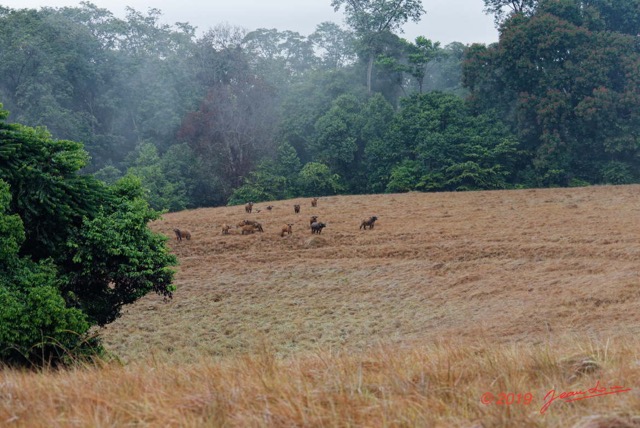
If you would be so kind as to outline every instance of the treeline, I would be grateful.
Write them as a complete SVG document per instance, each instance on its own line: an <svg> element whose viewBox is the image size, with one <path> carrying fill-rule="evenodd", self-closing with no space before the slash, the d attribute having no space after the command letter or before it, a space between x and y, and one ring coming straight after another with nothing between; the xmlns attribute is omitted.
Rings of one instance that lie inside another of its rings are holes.
<svg viewBox="0 0 640 428"><path fill-rule="evenodd" d="M639 182L640 176L640 0L484 0L488 10L494 13L500 26L500 43L489 46L473 45L465 54L464 86L470 90L469 104L474 112L494 111L513 130L526 157L517 181L527 185L544 186L559 186L590 183L606 183L619 184Z"/></svg>
<svg viewBox="0 0 640 428"><path fill-rule="evenodd" d="M124 20L87 2L76 8L13 10L0 8L0 99L11 113L10 120L30 125L44 125L58 138L82 141L93 159L85 170L110 183L128 173L140 176L152 207L174 209L325 194L483 189L639 182L640 126L640 0L520 0L484 0L487 11L494 14L500 30L500 42L489 46L454 43L444 46L423 36L409 42L395 34L404 22L418 19L424 12L420 0L404 0L394 9L384 0L331 1L335 9L345 8L347 27L322 22L310 36L272 29L247 30L226 25L214 26L199 37L189 24L162 25L158 9L142 14L130 8Z"/></svg>

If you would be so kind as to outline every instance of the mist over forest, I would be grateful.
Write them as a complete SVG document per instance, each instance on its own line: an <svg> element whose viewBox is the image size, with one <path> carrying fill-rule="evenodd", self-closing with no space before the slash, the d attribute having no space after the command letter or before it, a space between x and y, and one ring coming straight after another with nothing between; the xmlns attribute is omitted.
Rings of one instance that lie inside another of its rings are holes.
<svg viewBox="0 0 640 428"><path fill-rule="evenodd" d="M130 8L123 19L86 1L75 7L12 10L0 6L0 104L11 113L5 121L46 128L55 139L81 142L91 159L83 171L111 184L129 173L140 177L152 208L170 210L307 196L417 191L440 191L640 183L640 0L484 0L485 10L494 16L500 33L499 42L491 45L451 43L445 46L425 34L413 40L402 39L401 26L422 16L429 5L418 0L405 0L395 10L382 0L357 1L327 0L327 7L345 11L346 23L320 22L312 34L304 35L285 29L246 29L216 22L200 36L189 23L161 24L162 11L153 8L145 13Z"/></svg>

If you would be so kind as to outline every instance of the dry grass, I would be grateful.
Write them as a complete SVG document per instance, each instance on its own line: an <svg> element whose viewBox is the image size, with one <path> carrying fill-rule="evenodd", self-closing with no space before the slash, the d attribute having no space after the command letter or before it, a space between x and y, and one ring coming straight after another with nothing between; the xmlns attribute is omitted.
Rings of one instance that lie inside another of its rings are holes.
<svg viewBox="0 0 640 428"><path fill-rule="evenodd" d="M107 344L127 365L38 374L2 370L0 425L31 426L266 426L551 426L610 427L639 426L640 392L640 314L638 310L640 245L640 186L486 192L324 197L314 209L307 198L256 204L253 214L245 214L243 206L193 210L166 215L151 227L172 237L174 227L190 229L193 240L170 244L180 260L175 297L169 304L151 295L127 309L122 318L101 332ZM617 384L633 388L630 392L568 403L554 403L544 416L539 412L544 394L551 389L566 391L593 387L598 380L607 386ZM483 392L533 393L532 405L488 406L479 403ZM246 218L262 222L265 233L221 235L222 224L235 224ZM312 236L308 227L312 213L328 225L321 234ZM361 220L374 214L379 218L373 230L358 230ZM293 235L280 236L281 227L293 222ZM302 214L294 215L293 204L302 204ZM271 204L274 210L254 211Z"/></svg>
<svg viewBox="0 0 640 428"><path fill-rule="evenodd" d="M75 426L110 427L133 426L222 426L245 427L275 426L400 427L538 427L545 426L593 428L639 427L640 396L637 387L640 383L639 341L602 343L569 340L552 345L497 345L481 341L474 344L445 341L422 346L400 347L376 347L357 355L335 351L278 360L270 349L264 349L256 354L218 361L204 359L191 365L147 362L38 374L4 370L0 386L0 425L27 427ZM545 394L551 389L566 391L593 388L599 380L601 386L636 386L629 392L570 403L554 402L544 414L540 413ZM533 394L530 404L483 405L479 398L486 392L498 393ZM591 368L584 372L579 362L588 360Z"/></svg>
<svg viewBox="0 0 640 428"><path fill-rule="evenodd" d="M308 200L269 202L275 209L247 215L243 206L188 211L166 215L152 227L172 237L172 227L184 227L192 231L192 241L170 243L181 261L174 300L166 305L158 296L150 296L126 311L125 316L103 332L109 346L127 362L153 354L158 359L178 362L195 361L201 356L227 356L247 353L267 338L279 355L330 349L360 350L375 343L427 343L450 336L500 342L542 343L564 334L579 334L590 337L637 336L640 332L640 313L637 309L640 292L640 186L518 191L357 196L321 198L318 207L312 209ZM248 217L262 223L266 232L245 236L220 234L222 223L235 224ZM328 224L321 235L311 235L307 221L313 213ZM359 230L360 220L373 214L380 217L373 230ZM279 237L282 224L294 223L292 236ZM302 213L296 216L292 210L295 203L302 204Z"/></svg>

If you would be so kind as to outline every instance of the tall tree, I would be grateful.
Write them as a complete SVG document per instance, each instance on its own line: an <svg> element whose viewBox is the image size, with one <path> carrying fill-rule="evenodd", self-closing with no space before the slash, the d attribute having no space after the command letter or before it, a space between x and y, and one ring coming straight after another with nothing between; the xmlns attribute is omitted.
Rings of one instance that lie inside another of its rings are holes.
<svg viewBox="0 0 640 428"><path fill-rule="evenodd" d="M322 66L328 69L338 69L346 66L350 64L354 61L356 52L354 44L355 42L353 33L343 29L335 23L329 22L323 22L317 26L314 32L309 37L309 39L320 53L321 61Z"/></svg>
<svg viewBox="0 0 640 428"><path fill-rule="evenodd" d="M239 186L257 164L259 159L268 154L272 153L275 147L274 140L275 127L278 121L278 113L274 107L274 90L263 81L246 75L244 80L238 80L225 85L217 85L211 89L198 110L190 113L185 117L178 135L179 140L188 144L197 156L205 165L210 174L216 174L211 179L218 182L219 186L218 190L225 198L230 195L233 189Z"/></svg>
<svg viewBox="0 0 640 428"><path fill-rule="evenodd" d="M195 107L206 91L198 83L194 73L199 69L193 67L195 28L185 24L173 26L161 23L161 12L157 9L150 9L146 15L128 7L126 20L119 22L117 49L113 52L115 56L112 63L112 68L115 75L113 88L107 94L115 99L119 108L115 117L115 125L126 140L126 149L127 153L135 149L141 141L152 140L157 145L165 148L174 143L174 136L180 126L183 116Z"/></svg>
<svg viewBox="0 0 640 428"><path fill-rule="evenodd" d="M244 28L219 25L208 30L202 37L197 40L194 55L189 59L200 87L206 89L222 84L228 84L242 76L248 76L251 72L247 56L243 49L244 42L247 32Z"/></svg>
<svg viewBox="0 0 640 428"><path fill-rule="evenodd" d="M93 118L86 109L96 96L106 75L105 70L100 70L107 58L99 43L84 26L47 9L38 11L24 9L0 14L0 98L13 111L12 119L30 125L47 125L51 131L62 138L90 141L94 127Z"/></svg>
<svg viewBox="0 0 640 428"><path fill-rule="evenodd" d="M179 211L184 209L188 206L189 181L179 163L189 159L190 149L185 145L174 146L161 158L155 145L149 142L144 142L136 150L134 159L128 173L138 177L146 191L146 198L152 208L159 210ZM189 176L195 176L194 171L189 171Z"/></svg>
<svg viewBox="0 0 640 428"><path fill-rule="evenodd" d="M402 110L393 120L383 144L371 147L375 151L384 153L386 147L387 154L372 164L381 177L387 177L387 191L410 190L459 190L507 188L514 180L514 165L518 158L517 142L506 126L490 114L474 114L462 99L452 94L433 92L428 94L415 94L403 100Z"/></svg>
<svg viewBox="0 0 640 428"><path fill-rule="evenodd" d="M568 185L574 178L592 183L639 180L638 169L640 114L640 73L637 65L640 60L640 47L633 29L640 9L640 0L620 1L616 20L610 13L611 3L574 0L540 0L531 16L516 14L505 20L501 28L500 43L487 47L474 46L470 49L465 68L465 81L469 86L476 109L484 109L493 106L507 106L504 115L513 125L526 149L531 155L531 185ZM629 172L624 179L619 175L625 171Z"/></svg>
<svg viewBox="0 0 640 428"><path fill-rule="evenodd" d="M353 29L364 49L367 59L367 89L371 92L372 74L374 62L379 50L381 39L386 32L402 31L402 26L410 20L415 22L419 21L421 16L425 13L421 0L332 0L331 4L336 12L344 6L347 24Z"/></svg>
<svg viewBox="0 0 640 428"><path fill-rule="evenodd" d="M640 2L637 0L584 0L583 3L585 8L589 10L593 16L592 29L595 30L607 29L616 32L632 36L636 36L640 34Z"/></svg>
<svg viewBox="0 0 640 428"><path fill-rule="evenodd" d="M494 15L496 26L500 26L508 17L514 14L532 14L539 0L484 0L485 7L484 11L488 14L490 13Z"/></svg>
<svg viewBox="0 0 640 428"><path fill-rule="evenodd" d="M43 8L39 10L0 10L0 96L12 113L11 119L29 125L44 125L58 138L84 142L92 157L87 169L93 171L109 163L120 167L127 153L135 148L140 140L153 139L156 144L166 147L171 143L184 113L191 110L204 93L194 75L198 68L193 66L195 29L186 24L171 26L160 23L160 11L153 9L146 15L129 8L126 19L115 18L112 14L89 3L84 3L78 8Z"/></svg>
<svg viewBox="0 0 640 428"><path fill-rule="evenodd" d="M461 96L466 96L467 92L462 88L462 73L464 57L467 47L463 43L457 42L452 42L440 50L436 56L436 60L427 64L424 91L437 90L447 92L452 92Z"/></svg>
<svg viewBox="0 0 640 428"><path fill-rule="evenodd" d="M407 45L408 53L408 72L415 80L419 89L419 93L423 93L424 80L428 73L428 67L436 61L441 54L440 42L434 42L422 36L416 38L415 43Z"/></svg>
<svg viewBox="0 0 640 428"><path fill-rule="evenodd" d="M415 82L419 93L423 93L426 78L430 77L430 69L434 67L437 62L445 56L443 49L440 48L440 43L432 41L422 36L418 36L413 43L400 39L402 49L401 53L401 57L395 58L385 55L381 55L377 62L390 70L396 71L408 74ZM399 84L405 84L403 78Z"/></svg>
<svg viewBox="0 0 640 428"><path fill-rule="evenodd" d="M356 73L352 68L327 71L321 70L308 74L306 79L292 85L284 96L282 107L281 121L278 125L278 139L285 141L294 147L303 164L310 161L312 156L310 148L315 138L315 127L317 120L330 109L334 100L342 95L353 94L360 98L366 96L364 87L353 83L357 78Z"/></svg>
<svg viewBox="0 0 640 428"><path fill-rule="evenodd" d="M279 31L275 29L267 29L261 28L248 33L244 40L245 50L253 71L265 80L279 88L284 88L294 80L301 77L315 66L316 60L313 50L313 45L310 40L296 32L290 31Z"/></svg>
<svg viewBox="0 0 640 428"><path fill-rule="evenodd" d="M344 176L352 169L360 143L359 132L362 127L360 112L362 108L362 102L352 95L342 95L335 100L332 107L322 116L317 120L315 128L315 138L311 147L316 160L330 167L332 171Z"/></svg>

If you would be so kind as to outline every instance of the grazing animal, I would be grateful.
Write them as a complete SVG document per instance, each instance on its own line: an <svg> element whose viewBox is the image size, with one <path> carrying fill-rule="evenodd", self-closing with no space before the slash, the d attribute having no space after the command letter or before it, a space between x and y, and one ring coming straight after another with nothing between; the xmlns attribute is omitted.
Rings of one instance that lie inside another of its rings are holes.
<svg viewBox="0 0 640 428"><path fill-rule="evenodd" d="M293 224L287 224L283 226L281 230L281 237L284 237L285 233L287 234L291 234L292 232L292 228Z"/></svg>
<svg viewBox="0 0 640 428"><path fill-rule="evenodd" d="M313 223L317 222L318 216L311 216L310 219L310 227Z"/></svg>
<svg viewBox="0 0 640 428"><path fill-rule="evenodd" d="M311 202L311 206L313 207L317 207L318 198L312 198Z"/></svg>
<svg viewBox="0 0 640 428"><path fill-rule="evenodd" d="M360 229L364 229L363 228L366 230L368 226L370 230L374 228L374 224L377 219L377 217L375 216L373 216L368 219L362 220L360 227Z"/></svg>
<svg viewBox="0 0 640 428"><path fill-rule="evenodd" d="M253 202L249 202L245 205L245 209L246 213L251 213L252 211L253 206Z"/></svg>
<svg viewBox="0 0 640 428"><path fill-rule="evenodd" d="M237 228L238 227L242 228L243 226L248 225L253 227L260 232L263 232L263 229L261 224L256 221L250 220L243 220L237 224Z"/></svg>
<svg viewBox="0 0 640 428"><path fill-rule="evenodd" d="M299 204L295 204L294 207L294 211L295 213L299 213L300 211L300 206Z"/></svg>
<svg viewBox="0 0 640 428"><path fill-rule="evenodd" d="M175 228L177 229L173 229L176 235L176 240L180 242L184 238L188 240L192 239L191 238L191 235L189 231L187 230L182 230Z"/></svg>
<svg viewBox="0 0 640 428"><path fill-rule="evenodd" d="M270 205L265 208L269 211L271 211L273 208L273 206Z"/></svg>
<svg viewBox="0 0 640 428"><path fill-rule="evenodd" d="M313 234L321 234L322 229L327 226L325 225L327 224L320 222L315 222L311 224L312 235Z"/></svg>
<svg viewBox="0 0 640 428"><path fill-rule="evenodd" d="M226 224L223 224L222 229L222 235L227 235L229 234L230 226Z"/></svg>
<svg viewBox="0 0 640 428"><path fill-rule="evenodd" d="M247 224L247 225L242 226L241 234L243 235L248 234L252 234L255 232L256 228L255 226Z"/></svg>

